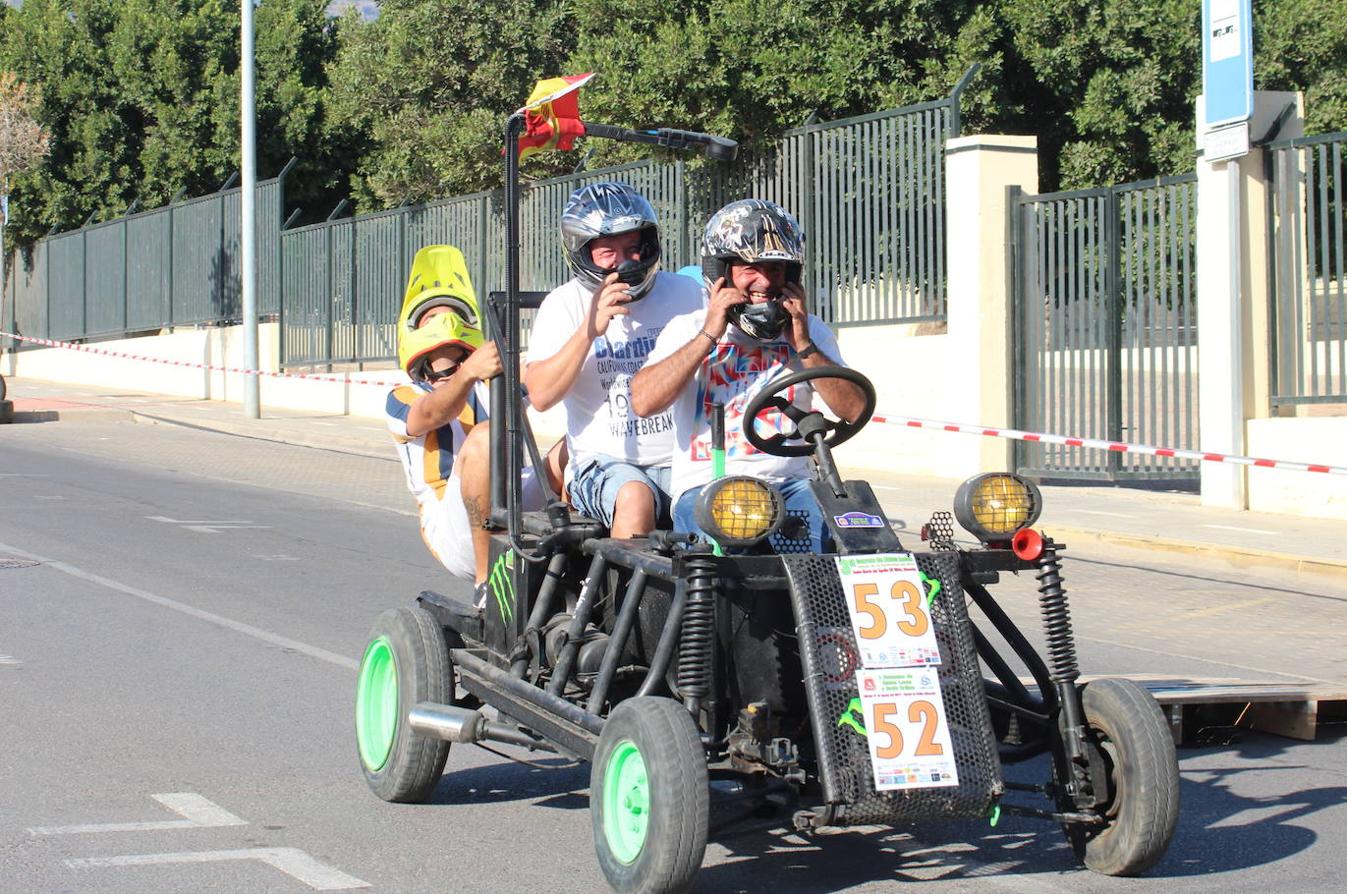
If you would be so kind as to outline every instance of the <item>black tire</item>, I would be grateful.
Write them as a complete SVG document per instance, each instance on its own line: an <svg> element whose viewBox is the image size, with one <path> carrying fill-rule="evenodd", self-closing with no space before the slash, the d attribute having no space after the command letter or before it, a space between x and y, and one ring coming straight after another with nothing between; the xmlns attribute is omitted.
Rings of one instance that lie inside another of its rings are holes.
<svg viewBox="0 0 1347 894"><path fill-rule="evenodd" d="M4 379L3 375L0 375L0 400L4 400L6 396L7 390L7 386Z"/></svg>
<svg viewBox="0 0 1347 894"><path fill-rule="evenodd" d="M376 795L387 802L420 803L428 797L441 778L451 743L418 735L407 726L409 712L419 702L452 704L454 692L453 670L442 629L436 620L423 608L410 606L387 610L376 621L357 676L357 755L367 782ZM373 737L388 742L383 761L378 760L384 748L378 748L371 757L367 747L370 734L364 727L372 726L361 700L378 696L381 690L387 703L385 735ZM372 661L387 662L391 656L392 669L381 678L396 685L395 693L368 683Z"/></svg>
<svg viewBox="0 0 1347 894"><path fill-rule="evenodd" d="M1105 761L1109 788L1109 800L1098 809L1110 820L1100 832L1077 826L1068 834L1078 856L1091 871L1110 876L1137 876L1154 866L1165 855L1176 827L1180 801L1179 773L1173 739L1159 705L1146 689L1127 679L1098 679L1081 687L1085 715L1094 744L1091 757Z"/></svg>
<svg viewBox="0 0 1347 894"><path fill-rule="evenodd" d="M622 894L672 894L689 890L701 865L708 835L709 787L705 754L696 725L688 711L679 703L668 698L642 697L621 701L606 721L592 762L590 804L594 841L600 867L613 889ZM646 797L640 846L633 854L629 839L624 848L620 833L611 830L619 814L608 815L612 797L605 798L605 785L611 781L616 789L623 772L629 769L630 752L633 745L641 760L641 794Z"/></svg>

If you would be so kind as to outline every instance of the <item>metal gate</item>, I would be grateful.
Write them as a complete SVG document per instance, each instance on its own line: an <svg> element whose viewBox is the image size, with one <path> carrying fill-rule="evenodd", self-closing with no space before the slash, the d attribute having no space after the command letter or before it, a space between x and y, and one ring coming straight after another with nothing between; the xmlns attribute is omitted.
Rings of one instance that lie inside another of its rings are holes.
<svg viewBox="0 0 1347 894"><path fill-rule="evenodd" d="M1347 404L1347 222L1347 201L1343 187L1347 132L1287 140L1269 145L1273 203L1270 243L1274 275L1272 317L1273 329L1271 375L1271 405Z"/></svg>
<svg viewBox="0 0 1347 894"><path fill-rule="evenodd" d="M1197 447L1196 175L1112 187L1029 196L1012 189L1015 266L1015 425L1022 430L1190 449ZM1032 442L1016 442L1016 465L1021 473L1036 478L1101 480L1196 479L1198 462Z"/></svg>

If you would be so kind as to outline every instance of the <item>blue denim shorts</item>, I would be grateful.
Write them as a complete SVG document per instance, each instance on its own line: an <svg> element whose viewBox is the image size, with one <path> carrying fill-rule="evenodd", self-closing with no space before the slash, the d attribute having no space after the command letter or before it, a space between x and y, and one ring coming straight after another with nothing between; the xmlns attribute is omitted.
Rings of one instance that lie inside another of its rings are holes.
<svg viewBox="0 0 1347 894"><path fill-rule="evenodd" d="M671 500L668 492L671 478L671 466L639 466L615 457L601 455L588 458L577 469L568 488L572 504L578 511L611 527L617 494L624 485L632 481L639 481L650 489L655 500L657 526L667 529L670 525L670 512Z"/></svg>

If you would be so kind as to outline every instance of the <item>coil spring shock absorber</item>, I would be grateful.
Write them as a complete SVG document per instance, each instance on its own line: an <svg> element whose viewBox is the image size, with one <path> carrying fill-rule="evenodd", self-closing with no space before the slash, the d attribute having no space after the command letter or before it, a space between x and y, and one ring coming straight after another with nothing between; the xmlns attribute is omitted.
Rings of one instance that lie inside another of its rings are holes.
<svg viewBox="0 0 1347 894"><path fill-rule="evenodd" d="M687 598L680 635L680 650L677 677L677 685L686 707L695 714L700 708L701 701L710 693L711 664L715 630L714 577L717 565L713 557L705 554L696 554L688 558L684 563Z"/></svg>
<svg viewBox="0 0 1347 894"><path fill-rule="evenodd" d="M1096 802L1090 780L1084 714L1077 685L1079 670L1067 595L1062 583L1058 551L1065 547L1049 538L1044 538L1042 551L1036 561L1040 611L1046 640L1050 675L1062 711L1064 748L1067 766L1061 768L1066 792L1078 808L1093 807Z"/></svg>
<svg viewBox="0 0 1347 894"><path fill-rule="evenodd" d="M1039 570L1036 575L1038 582L1040 610L1047 644L1047 649L1052 682L1074 684L1079 676L1079 671L1067 595L1062 585L1058 552L1059 546L1050 539L1045 539L1042 552L1037 561Z"/></svg>

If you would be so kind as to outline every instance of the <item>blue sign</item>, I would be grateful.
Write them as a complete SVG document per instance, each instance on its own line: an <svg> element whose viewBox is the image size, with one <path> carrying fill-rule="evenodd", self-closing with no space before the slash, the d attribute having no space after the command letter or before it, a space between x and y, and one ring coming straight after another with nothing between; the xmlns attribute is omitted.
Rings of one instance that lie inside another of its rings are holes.
<svg viewBox="0 0 1347 894"><path fill-rule="evenodd" d="M1202 0L1203 93L1205 97L1204 130L1249 120L1253 109L1253 58L1251 0Z"/></svg>

